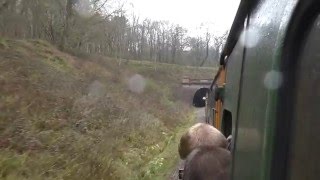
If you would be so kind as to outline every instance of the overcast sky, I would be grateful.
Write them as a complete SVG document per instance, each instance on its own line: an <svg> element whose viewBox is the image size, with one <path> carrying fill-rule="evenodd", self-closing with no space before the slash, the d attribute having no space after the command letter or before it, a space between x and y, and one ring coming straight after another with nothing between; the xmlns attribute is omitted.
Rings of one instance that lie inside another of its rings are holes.
<svg viewBox="0 0 320 180"><path fill-rule="evenodd" d="M130 9L136 14L140 16L140 19L149 18L153 20L167 20L173 23L179 24L187 29L191 35L197 35L197 33L204 32L209 26L209 32L221 34L230 28L239 4L241 0L126 0L131 5ZM200 24L203 24L203 28L199 30Z"/></svg>

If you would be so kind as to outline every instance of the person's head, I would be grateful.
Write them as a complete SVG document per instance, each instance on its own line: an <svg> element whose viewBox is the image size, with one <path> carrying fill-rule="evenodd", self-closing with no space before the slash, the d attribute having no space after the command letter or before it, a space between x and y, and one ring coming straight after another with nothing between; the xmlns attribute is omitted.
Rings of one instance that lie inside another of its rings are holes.
<svg viewBox="0 0 320 180"><path fill-rule="evenodd" d="M184 171L183 176L183 180L229 180L230 178L231 157L231 153L227 149L213 146L200 146L192 151L185 161Z"/></svg>
<svg viewBox="0 0 320 180"><path fill-rule="evenodd" d="M227 140L223 134L218 130L212 126L204 123L198 123L196 124L190 128L188 130L185 134L183 134L180 140L179 149L179 154L181 159L185 159L192 151L194 149L200 146L215 146L223 148L227 148L228 144Z"/></svg>

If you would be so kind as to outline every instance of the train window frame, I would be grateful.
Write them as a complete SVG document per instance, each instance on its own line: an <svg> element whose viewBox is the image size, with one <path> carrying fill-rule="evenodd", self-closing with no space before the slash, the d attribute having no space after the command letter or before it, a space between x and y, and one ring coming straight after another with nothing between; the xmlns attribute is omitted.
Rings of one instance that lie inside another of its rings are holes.
<svg viewBox="0 0 320 180"><path fill-rule="evenodd" d="M289 24L284 41L281 58L280 69L283 74L284 82L278 93L278 100L277 117L275 133L275 139L272 159L271 178L274 179L288 179L290 171L287 165L288 165L293 132L292 127L294 122L292 122L294 109L295 109L294 98L297 92L293 90L296 85L296 79L298 72L299 59L301 51L304 47L304 43L315 21L320 13L320 2L317 0L312 0L306 1L300 0L294 11Z"/></svg>
<svg viewBox="0 0 320 180"><path fill-rule="evenodd" d="M226 137L230 136L231 134L232 136L232 115L231 111L230 111L226 109L223 110L222 126L221 128L223 133L225 136Z"/></svg>

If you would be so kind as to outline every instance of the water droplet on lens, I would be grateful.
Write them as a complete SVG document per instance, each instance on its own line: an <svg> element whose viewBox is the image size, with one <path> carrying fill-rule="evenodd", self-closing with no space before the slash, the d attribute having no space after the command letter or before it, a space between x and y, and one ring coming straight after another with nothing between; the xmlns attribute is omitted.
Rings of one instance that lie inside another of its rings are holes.
<svg viewBox="0 0 320 180"><path fill-rule="evenodd" d="M135 74L135 75L131 77L128 81L128 87L130 91L137 93L142 93L144 90L146 85L146 81L145 78L138 74Z"/></svg>
<svg viewBox="0 0 320 180"><path fill-rule="evenodd" d="M247 48L251 48L256 46L258 43L260 39L260 35L258 30L257 29L253 27L243 31L240 37L240 43Z"/></svg>
<svg viewBox="0 0 320 180"><path fill-rule="evenodd" d="M267 89L273 90L277 89L282 85L283 79L282 73L277 71L271 70L273 71L268 72L265 76L264 80L264 84Z"/></svg>

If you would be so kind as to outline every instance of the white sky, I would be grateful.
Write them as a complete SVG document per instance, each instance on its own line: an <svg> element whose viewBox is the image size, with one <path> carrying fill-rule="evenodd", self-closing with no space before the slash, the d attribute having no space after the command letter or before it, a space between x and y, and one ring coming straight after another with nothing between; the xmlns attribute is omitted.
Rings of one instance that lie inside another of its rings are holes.
<svg viewBox="0 0 320 180"><path fill-rule="evenodd" d="M142 19L147 18L154 20L168 20L169 22L178 24L188 29L190 35L197 35L197 33L205 32L208 27L209 31L217 35L222 33L230 29L232 23L239 4L241 0L127 0L127 2L132 5L129 9L132 11ZM199 28L201 24L203 24L203 28Z"/></svg>

